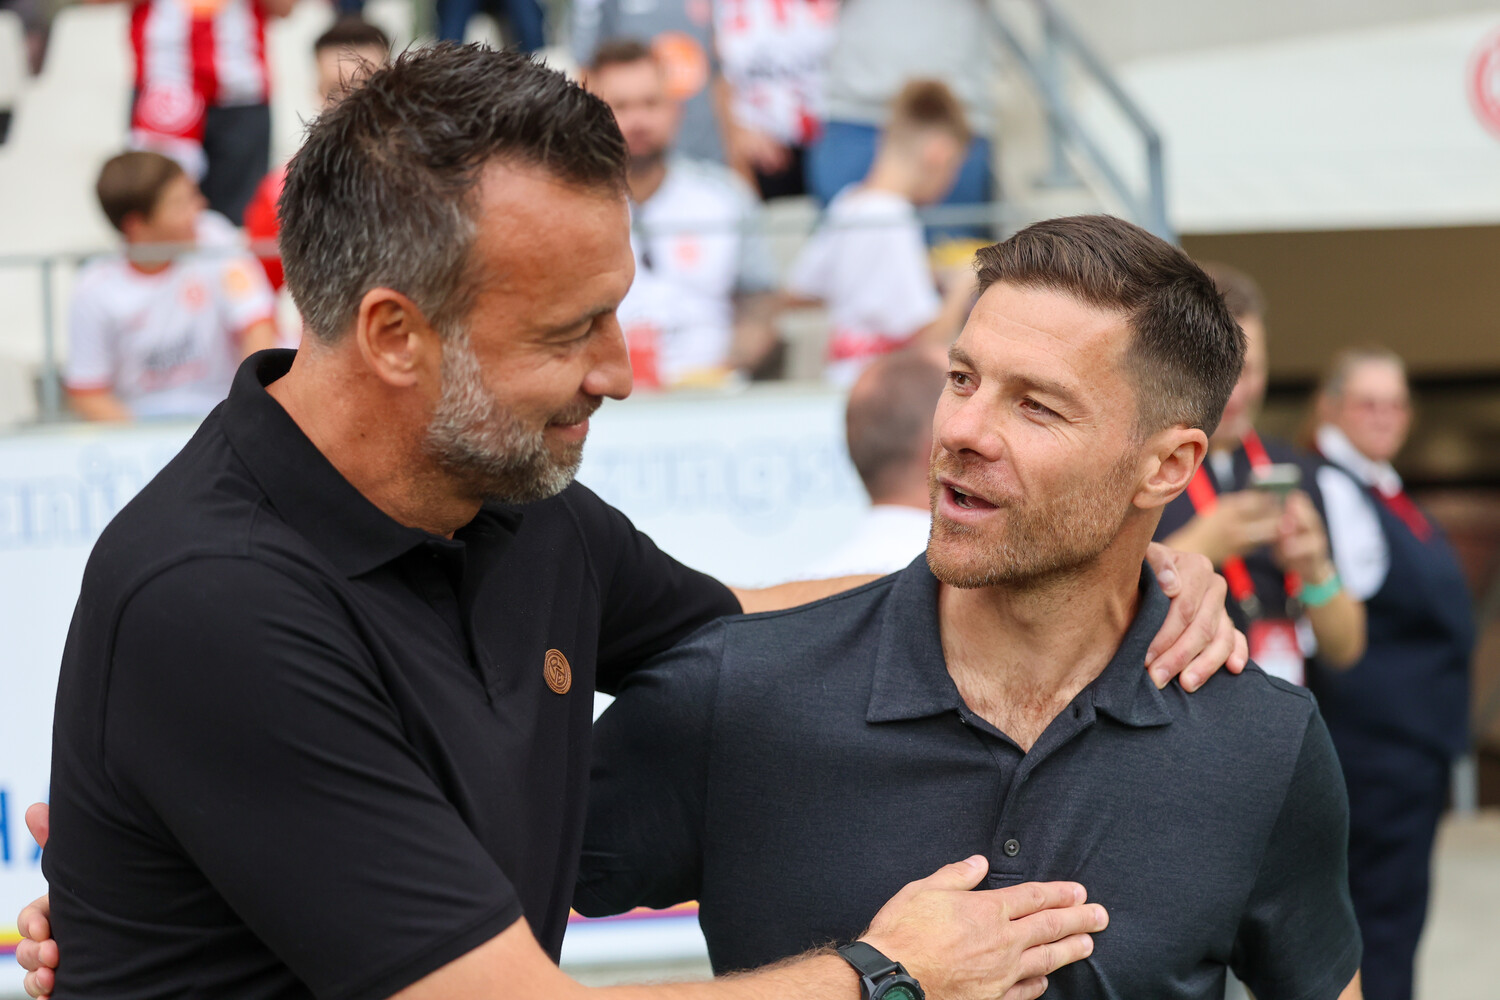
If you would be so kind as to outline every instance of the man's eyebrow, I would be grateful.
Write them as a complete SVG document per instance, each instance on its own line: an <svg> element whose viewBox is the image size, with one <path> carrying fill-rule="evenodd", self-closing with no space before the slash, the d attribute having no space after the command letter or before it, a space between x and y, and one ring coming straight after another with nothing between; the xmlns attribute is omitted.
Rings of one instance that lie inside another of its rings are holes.
<svg viewBox="0 0 1500 1000"><path fill-rule="evenodd" d="M1062 401L1072 404L1077 404L1081 402L1080 396L1071 388L1060 382L1042 377L1023 375L1016 375L1014 381L1028 388L1033 389L1043 394L1052 396Z"/></svg>
<svg viewBox="0 0 1500 1000"><path fill-rule="evenodd" d="M949 348L948 354L948 358L950 365L973 369L976 367L972 359L964 349L955 344Z"/></svg>

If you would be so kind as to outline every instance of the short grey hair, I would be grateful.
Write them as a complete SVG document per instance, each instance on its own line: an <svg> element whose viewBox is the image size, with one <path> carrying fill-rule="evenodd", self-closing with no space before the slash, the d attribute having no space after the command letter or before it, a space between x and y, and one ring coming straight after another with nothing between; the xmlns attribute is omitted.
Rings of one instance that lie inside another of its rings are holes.
<svg viewBox="0 0 1500 1000"><path fill-rule="evenodd" d="M287 283L308 331L322 342L334 343L349 329L364 295L372 288L389 287L410 297L437 331L447 336L460 330L473 302L476 280L469 260L475 233L474 193L483 166L497 159L543 168L566 183L624 193L626 153L623 139L607 105L566 78L521 54L445 44L403 54L310 124L304 144L289 165L279 207L281 251Z"/></svg>

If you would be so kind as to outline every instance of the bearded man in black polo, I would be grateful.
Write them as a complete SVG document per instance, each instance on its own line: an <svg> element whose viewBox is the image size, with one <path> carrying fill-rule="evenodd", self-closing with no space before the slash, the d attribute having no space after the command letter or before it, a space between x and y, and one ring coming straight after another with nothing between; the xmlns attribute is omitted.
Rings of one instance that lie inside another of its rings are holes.
<svg viewBox="0 0 1500 1000"><path fill-rule="evenodd" d="M1176 248L1116 218L1085 217L1040 223L979 254L981 297L950 355L949 381L935 416L930 482L934 520L928 551L901 573L808 607L717 622L631 677L597 727L590 807L576 908L593 915L696 898L716 970L746 968L827 943L853 940L892 890L939 858L975 851L990 859L989 887L1040 879L1078 879L1112 914L1090 957L1052 974L1053 994L1071 998L1221 998L1230 967L1263 1000L1357 999L1360 942L1346 886L1347 803L1332 745L1310 695L1254 669L1242 680L1212 679L1198 695L1151 684L1140 666L1166 608L1142 559L1163 507L1191 481L1244 360L1244 338L1209 279Z"/></svg>

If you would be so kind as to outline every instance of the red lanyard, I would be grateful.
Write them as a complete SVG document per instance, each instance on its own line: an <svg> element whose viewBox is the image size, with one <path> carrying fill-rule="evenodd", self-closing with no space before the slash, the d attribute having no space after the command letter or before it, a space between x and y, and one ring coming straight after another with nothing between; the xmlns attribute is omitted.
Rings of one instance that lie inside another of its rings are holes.
<svg viewBox="0 0 1500 1000"><path fill-rule="evenodd" d="M1226 560L1222 568L1231 594L1250 619L1260 618L1261 605L1254 592L1253 582L1243 557L1236 555ZM1206 468L1200 465L1186 492L1196 513L1201 516L1211 513L1217 505L1217 492ZM1257 434L1252 430L1247 432L1242 440L1242 446L1253 469L1260 470L1269 467L1272 462ZM1286 573L1283 578L1286 594L1294 596L1302 591L1300 580L1295 573Z"/></svg>

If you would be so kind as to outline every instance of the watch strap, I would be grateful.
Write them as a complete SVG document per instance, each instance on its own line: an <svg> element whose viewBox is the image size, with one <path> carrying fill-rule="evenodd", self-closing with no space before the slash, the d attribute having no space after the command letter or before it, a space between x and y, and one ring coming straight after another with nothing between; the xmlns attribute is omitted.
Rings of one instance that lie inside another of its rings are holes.
<svg viewBox="0 0 1500 1000"><path fill-rule="evenodd" d="M862 941L856 941L838 948L839 954L865 978L873 980L893 972L904 972L901 966L870 945Z"/></svg>

